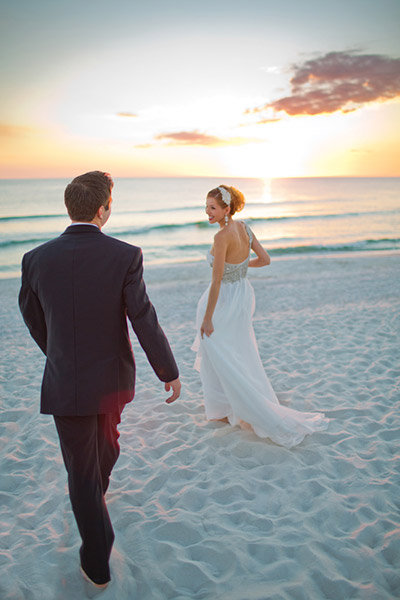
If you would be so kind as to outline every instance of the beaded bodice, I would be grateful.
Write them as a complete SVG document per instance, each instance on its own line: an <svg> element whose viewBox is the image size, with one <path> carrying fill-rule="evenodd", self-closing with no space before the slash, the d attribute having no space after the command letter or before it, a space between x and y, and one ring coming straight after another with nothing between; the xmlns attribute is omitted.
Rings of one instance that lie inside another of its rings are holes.
<svg viewBox="0 0 400 600"><path fill-rule="evenodd" d="M246 228L249 238L249 252L247 258L242 262L237 264L225 262L224 266L224 270L222 280L223 283L232 283L240 280L246 277L250 255L252 239L252 234L251 230L246 223L243 222ZM208 252L208 261L211 267L213 267L214 257L209 250Z"/></svg>

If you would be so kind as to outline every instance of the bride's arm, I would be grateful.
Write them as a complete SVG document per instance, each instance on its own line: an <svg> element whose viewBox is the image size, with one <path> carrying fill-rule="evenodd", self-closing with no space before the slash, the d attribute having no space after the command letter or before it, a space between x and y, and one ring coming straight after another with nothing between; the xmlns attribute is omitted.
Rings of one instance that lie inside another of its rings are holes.
<svg viewBox="0 0 400 600"><path fill-rule="evenodd" d="M223 276L227 245L226 240L217 234L214 239L214 257L211 286L210 287L207 306L202 325L200 329L201 337L205 334L208 338L214 330L212 318L218 298L220 289L221 281Z"/></svg>
<svg viewBox="0 0 400 600"><path fill-rule="evenodd" d="M271 259L268 253L261 245L253 233L253 238L251 246L252 250L256 253L257 257L250 260L249 263L249 267L262 267L270 264Z"/></svg>

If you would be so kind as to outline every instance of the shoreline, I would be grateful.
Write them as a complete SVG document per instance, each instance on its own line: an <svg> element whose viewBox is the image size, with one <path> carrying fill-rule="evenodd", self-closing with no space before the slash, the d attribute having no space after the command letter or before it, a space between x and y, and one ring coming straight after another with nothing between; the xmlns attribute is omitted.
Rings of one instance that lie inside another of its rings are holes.
<svg viewBox="0 0 400 600"><path fill-rule="evenodd" d="M304 261L316 259L318 260L323 259L338 259L345 258L349 259L354 258L368 258L390 256L400 256L400 249L387 249L383 250L371 250L344 252L327 252L299 254L284 254L280 255L272 254L271 259L273 263L277 262L296 261ZM168 262L164 260L163 262L147 262L144 254L144 265L145 273L155 270L160 269L193 267L206 262L206 257L195 259L189 259L180 261L172 260ZM0 272L0 280L7 280L20 279L21 274L20 271ZM250 269L250 276L256 269Z"/></svg>

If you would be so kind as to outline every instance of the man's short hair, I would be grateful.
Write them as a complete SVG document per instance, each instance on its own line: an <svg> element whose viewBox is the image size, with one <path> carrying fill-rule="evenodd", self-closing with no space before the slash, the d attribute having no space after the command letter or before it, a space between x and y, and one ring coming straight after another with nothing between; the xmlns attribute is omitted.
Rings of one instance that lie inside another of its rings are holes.
<svg viewBox="0 0 400 600"><path fill-rule="evenodd" d="M111 176L107 173L99 171L92 171L76 177L65 189L64 198L65 204L70 218L74 221L89 222L93 220L100 206L104 206L108 211L109 205L109 201L113 184Z"/></svg>

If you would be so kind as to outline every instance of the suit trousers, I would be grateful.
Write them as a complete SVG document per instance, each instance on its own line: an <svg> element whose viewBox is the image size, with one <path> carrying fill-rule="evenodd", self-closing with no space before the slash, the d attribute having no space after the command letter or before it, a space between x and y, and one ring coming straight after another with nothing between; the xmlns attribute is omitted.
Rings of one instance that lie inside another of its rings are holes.
<svg viewBox="0 0 400 600"><path fill-rule="evenodd" d="M69 494L74 514L82 541L80 552L81 566L87 574L95 583L101 584L110 581L109 560L114 539L114 534L104 497L107 490L112 469L119 456L118 432L117 427L120 422L120 410L114 413L85 416L54 416L64 462L68 475Z"/></svg>

